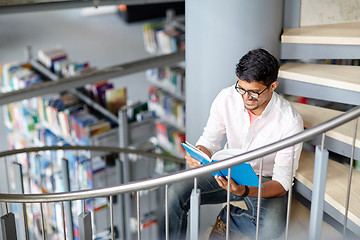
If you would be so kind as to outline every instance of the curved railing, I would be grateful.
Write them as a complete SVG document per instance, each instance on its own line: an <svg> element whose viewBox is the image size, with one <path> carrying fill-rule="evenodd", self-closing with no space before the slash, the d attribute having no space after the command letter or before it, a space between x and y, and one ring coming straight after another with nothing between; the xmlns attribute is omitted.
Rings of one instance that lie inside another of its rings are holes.
<svg viewBox="0 0 360 240"><path fill-rule="evenodd" d="M164 176L158 178L129 183L114 187L88 190L77 191L66 193L32 194L0 194L0 201L5 202L12 202L16 203L27 202L37 202L66 201L71 200L97 197L101 197L126 193L150 188L162 185L170 184L175 182L193 178L202 175L217 171L221 169L225 169L278 151L282 149L311 139L320 134L324 133L356 118L360 116L360 106L358 106L341 115L319 125L315 127L307 129L300 133L293 136L251 151L232 157L228 159L197 168L181 171L170 175ZM0 157L27 152L32 152L42 150L74 150L78 149L89 150L108 151L139 154L145 156L157 157L162 156L158 154L129 149L117 148L100 147L60 146L62 147L53 146L51 147L44 147L13 150L0 153ZM163 155L162 157L178 161L178 158Z"/></svg>
<svg viewBox="0 0 360 240"><path fill-rule="evenodd" d="M220 161L196 168L181 171L168 175L152 179L126 183L118 186L104 188L84 190L70 192L41 194L0 194L0 202L13 203L39 203L63 201L68 201L111 196L138 191L165 185L188 179L195 179L199 176L237 165L272 153L296 144L306 141L359 117L360 115L360 105L345 113L312 128L307 129L302 132L288 138L282 140L245 153L240 155L235 156L223 161ZM138 154L151 157L162 157L176 161L179 161L179 159L163 155L163 156L157 154L135 150L120 148L94 147L84 147L62 146L60 147L53 147L31 148L8 151L0 153L0 157L4 157L15 154L27 152L33 152L43 150L72 150L76 149L106 151L122 153L129 153ZM196 188L196 180L195 185Z"/></svg>
<svg viewBox="0 0 360 240"><path fill-rule="evenodd" d="M150 180L144 180L139 182L124 184L120 186L95 189L82 190L69 192L59 193L35 194L0 194L0 202L23 203L38 203L77 200L100 197L104 197L142 190L166 184L167 180L164 184L152 184L148 186L143 183ZM36 147L12 150L1 152L0 157L1 158L22 153L27 153L51 150L84 150L98 152L106 152L132 154L139 155L145 157L149 157L165 159L180 163L184 163L184 160L176 157L144 151L124 148L97 146L48 146L44 147ZM159 177L158 181L162 182L163 177ZM172 178L171 175L166 177Z"/></svg>

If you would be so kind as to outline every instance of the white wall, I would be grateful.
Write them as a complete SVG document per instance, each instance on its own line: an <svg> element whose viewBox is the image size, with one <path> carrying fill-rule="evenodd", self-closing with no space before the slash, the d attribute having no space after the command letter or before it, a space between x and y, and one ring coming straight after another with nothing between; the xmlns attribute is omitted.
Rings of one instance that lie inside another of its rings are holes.
<svg viewBox="0 0 360 240"><path fill-rule="evenodd" d="M360 21L360 0L342 0L338 1L330 0L301 0L301 12L300 25L303 26L313 25L330 24L337 23L356 22Z"/></svg>
<svg viewBox="0 0 360 240"><path fill-rule="evenodd" d="M265 1L257 0L248 1L244 0L229 0L225 1L217 0L199 0L195 1L186 1L186 113L186 120L187 128L186 137L188 141L195 143L201 134L208 118L210 106L213 100L221 89L235 83L236 79L235 70L235 66L241 57L250 50L256 48L261 47L266 49L278 57L280 56L280 36L282 27L283 5L283 0L269 0Z"/></svg>

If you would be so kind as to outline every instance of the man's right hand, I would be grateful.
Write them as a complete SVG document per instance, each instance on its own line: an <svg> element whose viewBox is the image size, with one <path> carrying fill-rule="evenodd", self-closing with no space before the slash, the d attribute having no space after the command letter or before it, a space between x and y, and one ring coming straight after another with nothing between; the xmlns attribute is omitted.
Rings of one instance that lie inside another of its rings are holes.
<svg viewBox="0 0 360 240"><path fill-rule="evenodd" d="M191 168L193 168L198 167L202 165L201 162L200 162L197 160L193 158L187 153L186 153L185 157L187 165Z"/></svg>
<svg viewBox="0 0 360 240"><path fill-rule="evenodd" d="M185 157L187 163L190 168L194 168L197 167L202 166L202 163L197 160L193 158L187 153ZM195 147L197 148L209 156L209 158L211 158L211 154L209 150L205 147L200 145Z"/></svg>

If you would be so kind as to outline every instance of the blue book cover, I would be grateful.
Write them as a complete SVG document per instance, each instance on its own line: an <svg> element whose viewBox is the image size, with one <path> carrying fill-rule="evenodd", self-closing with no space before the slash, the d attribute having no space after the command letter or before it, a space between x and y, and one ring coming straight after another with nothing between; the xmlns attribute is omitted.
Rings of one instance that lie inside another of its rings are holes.
<svg viewBox="0 0 360 240"><path fill-rule="evenodd" d="M240 149L227 149L221 150L217 152L210 158L204 153L191 144L187 142L181 143L187 152L195 159L199 161L204 165L213 162L225 159L244 153L244 151ZM258 187L259 179L250 164L251 163L246 163L248 162L235 166L231 168L231 177L237 184L242 185L253 186ZM228 174L228 168L220 171L212 173L213 176L219 176L226 177Z"/></svg>

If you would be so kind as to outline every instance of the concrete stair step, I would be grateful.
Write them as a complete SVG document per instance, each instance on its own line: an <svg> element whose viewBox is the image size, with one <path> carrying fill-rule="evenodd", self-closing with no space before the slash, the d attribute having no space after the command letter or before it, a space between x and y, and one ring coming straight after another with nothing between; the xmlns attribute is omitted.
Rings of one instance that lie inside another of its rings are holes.
<svg viewBox="0 0 360 240"><path fill-rule="evenodd" d="M281 43L289 43L312 44L320 44L343 45L360 45L360 22L354 22L352 23L330 24L325 25L307 26L296 28L289 28L285 29L281 37Z"/></svg>
<svg viewBox="0 0 360 240"><path fill-rule="evenodd" d="M299 240L308 239L308 235L310 219L310 210L297 200L294 198L292 199L290 220L289 231L289 239L295 240ZM332 227L327 223L323 220L322 229L322 239L326 240L339 239L341 238L341 234ZM231 239L251 240L252 238L242 235L233 233ZM211 231L212 227L209 227L205 233L198 239L203 240L208 240L209 235ZM285 232L277 239L285 239ZM242 204L240 201L240 205Z"/></svg>
<svg viewBox="0 0 360 240"><path fill-rule="evenodd" d="M319 124L342 114L344 112L321 107L315 106L293 102L292 103L293 105L301 115L304 121L304 127L309 128L313 127ZM353 139L354 125L353 121L352 121L329 131L324 134L329 137L345 143L351 145L352 145ZM356 148L360 148L360 123L358 123L357 134L355 144Z"/></svg>
<svg viewBox="0 0 360 240"><path fill-rule="evenodd" d="M296 81L301 82L313 84L345 90L351 91L360 92L360 66L339 65L325 64L318 64L296 63L289 62L281 65L279 72L279 78L282 78Z"/></svg>
<svg viewBox="0 0 360 240"><path fill-rule="evenodd" d="M325 196L325 201L333 207L339 212L343 215L345 215L345 210L346 194L348 182L349 170L349 166L340 163L329 159L327 171L326 189ZM312 151L303 150L300 159L299 163L299 167L295 178L309 189L312 191L313 187L313 178L315 153L311 152ZM359 206L360 198L360 185L356 183L360 181L360 171L353 171L351 191L349 208L348 215L348 219L350 220L358 226L360 226L360 210ZM331 216L331 212L327 214ZM337 219L341 222L343 220Z"/></svg>

